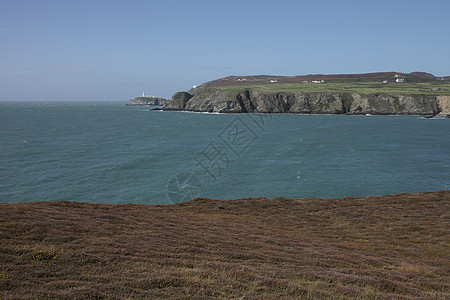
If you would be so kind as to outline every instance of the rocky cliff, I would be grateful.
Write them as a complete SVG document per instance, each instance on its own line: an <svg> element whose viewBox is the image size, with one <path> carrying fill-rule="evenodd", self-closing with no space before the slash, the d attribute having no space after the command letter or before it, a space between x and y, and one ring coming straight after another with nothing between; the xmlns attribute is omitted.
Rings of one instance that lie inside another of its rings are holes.
<svg viewBox="0 0 450 300"><path fill-rule="evenodd" d="M450 96L437 96L438 104L438 106L440 110L440 114L446 115L450 115Z"/></svg>
<svg viewBox="0 0 450 300"><path fill-rule="evenodd" d="M450 96L422 95L378 94L365 95L347 92L308 93L300 92L266 92L256 89L244 89L238 92L234 92L222 89L203 89L192 95L186 92L174 94L174 100L163 108L167 110L181 110L203 112L238 113L254 112L259 113L290 113L313 114L341 114L406 115L423 115L450 114Z"/></svg>

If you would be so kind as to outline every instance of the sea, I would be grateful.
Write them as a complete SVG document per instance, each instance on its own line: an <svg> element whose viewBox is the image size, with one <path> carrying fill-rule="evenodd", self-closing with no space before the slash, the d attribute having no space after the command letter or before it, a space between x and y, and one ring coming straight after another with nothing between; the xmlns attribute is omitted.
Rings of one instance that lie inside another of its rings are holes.
<svg viewBox="0 0 450 300"><path fill-rule="evenodd" d="M247 197L292 197L339 198L349 196L357 197L442 190L450 190L450 119L440 118L427 119L419 116L370 116L277 114L221 114L151 111L146 107L124 106L124 103L21 102L15 103L1 102L0 107L0 202L7 203L43 201L68 201L119 204L125 203L144 204L171 204L201 197L229 200Z"/></svg>

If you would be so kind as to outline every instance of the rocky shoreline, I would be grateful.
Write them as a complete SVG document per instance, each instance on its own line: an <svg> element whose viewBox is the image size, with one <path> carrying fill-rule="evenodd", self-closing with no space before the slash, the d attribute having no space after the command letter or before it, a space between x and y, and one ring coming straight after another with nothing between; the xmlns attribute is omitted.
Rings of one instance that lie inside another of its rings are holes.
<svg viewBox="0 0 450 300"><path fill-rule="evenodd" d="M286 92L279 92L273 93L261 91L257 89L243 89L238 92L234 92L218 89L204 89L193 95L187 92L180 92L175 94L170 102L163 106L162 110L225 113L281 113L314 114L383 115L424 115L428 116L443 115L450 115L450 96L438 95L419 95L383 94L364 95L355 93L336 92L320 93Z"/></svg>

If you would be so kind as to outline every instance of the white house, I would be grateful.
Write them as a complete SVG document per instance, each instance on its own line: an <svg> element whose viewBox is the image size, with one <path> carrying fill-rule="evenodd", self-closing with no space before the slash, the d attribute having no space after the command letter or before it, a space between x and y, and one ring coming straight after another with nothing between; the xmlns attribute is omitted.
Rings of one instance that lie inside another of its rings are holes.
<svg viewBox="0 0 450 300"><path fill-rule="evenodd" d="M398 83L403 83L405 81L404 78L397 78L396 81Z"/></svg>

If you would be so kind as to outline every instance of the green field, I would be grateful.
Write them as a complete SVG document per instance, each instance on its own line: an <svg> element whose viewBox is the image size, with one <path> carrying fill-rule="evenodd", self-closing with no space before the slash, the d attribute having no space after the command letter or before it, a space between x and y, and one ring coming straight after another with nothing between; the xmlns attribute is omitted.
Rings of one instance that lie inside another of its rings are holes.
<svg viewBox="0 0 450 300"><path fill-rule="evenodd" d="M439 95L450 95L450 81L445 81L437 80L422 82L411 82L397 83L392 81L385 84L379 81L350 81L336 80L323 83L277 83L250 85L242 86L244 85L222 86L217 88L224 90L236 92L241 91L246 88L259 90L267 92L303 92L307 93L326 92L352 92L360 94L377 94L381 93L408 94Z"/></svg>

